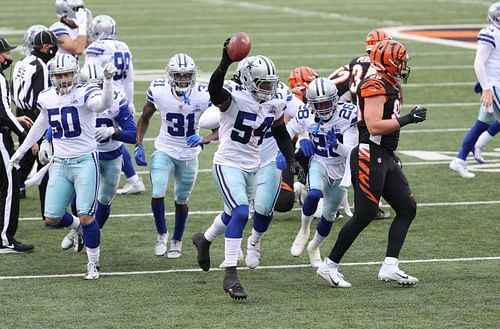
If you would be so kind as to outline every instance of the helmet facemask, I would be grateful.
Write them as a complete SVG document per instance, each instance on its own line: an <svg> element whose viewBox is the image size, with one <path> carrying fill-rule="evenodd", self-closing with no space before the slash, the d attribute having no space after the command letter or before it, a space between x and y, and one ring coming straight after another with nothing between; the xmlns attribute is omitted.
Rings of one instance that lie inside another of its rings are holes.
<svg viewBox="0 0 500 329"><path fill-rule="evenodd" d="M78 82L78 65L75 58L73 56L66 54L58 54L53 60L50 65L49 72L50 70L50 77L52 85L55 86L56 90L59 95L63 95L69 93Z"/></svg>
<svg viewBox="0 0 500 329"><path fill-rule="evenodd" d="M335 85L331 80L323 78L317 78L310 83L307 89L306 96L311 107L312 112L319 118L324 121L327 121L331 119L337 106L339 99L338 95L338 91Z"/></svg>
<svg viewBox="0 0 500 329"><path fill-rule="evenodd" d="M185 95L189 93L195 84L196 80L196 76L197 68L195 63L192 58L185 54L180 53L173 56L170 60L166 68L167 74L168 82L172 89L179 95Z"/></svg>

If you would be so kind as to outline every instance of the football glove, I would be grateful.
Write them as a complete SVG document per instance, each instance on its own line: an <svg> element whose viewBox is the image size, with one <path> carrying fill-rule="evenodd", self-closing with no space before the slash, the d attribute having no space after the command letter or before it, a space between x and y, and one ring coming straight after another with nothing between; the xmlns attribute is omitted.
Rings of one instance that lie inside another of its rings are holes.
<svg viewBox="0 0 500 329"><path fill-rule="evenodd" d="M104 73L103 71L104 77L107 81L108 80L112 79L114 75L117 71L117 69L111 61L104 66Z"/></svg>
<svg viewBox="0 0 500 329"><path fill-rule="evenodd" d="M137 165L140 166L147 166L146 157L145 159L145 154L144 150L143 145L139 144L135 146L135 160Z"/></svg>
<svg viewBox="0 0 500 329"><path fill-rule="evenodd" d="M310 157L314 154L315 148L314 143L309 139L305 138L300 140L299 143L300 146L303 151L303 152L306 157Z"/></svg>
<svg viewBox="0 0 500 329"><path fill-rule="evenodd" d="M18 151L20 150L16 151L10 159L9 162L9 166L12 168L20 169L20 162L22 159L24 155L25 154Z"/></svg>
<svg viewBox="0 0 500 329"><path fill-rule="evenodd" d="M426 115L427 109L423 107L419 106L416 106L411 109L409 114L402 116L397 119L401 127L411 123L417 123L426 120Z"/></svg>
<svg viewBox="0 0 500 329"><path fill-rule="evenodd" d="M275 163L276 161L276 167L281 170L285 170L287 167L287 162L284 156L281 152L278 152L276 156Z"/></svg>
<svg viewBox="0 0 500 329"><path fill-rule="evenodd" d="M190 135L192 136L187 137L187 145L192 148L199 146L201 146L203 149L203 137L197 134Z"/></svg>
<svg viewBox="0 0 500 329"><path fill-rule="evenodd" d="M221 62L222 65L228 66L233 62L229 56L227 51L227 47L229 43L230 39L231 38L227 38L224 43L223 46Z"/></svg>
<svg viewBox="0 0 500 329"><path fill-rule="evenodd" d="M86 30L87 26L87 18L88 20L87 11L86 12L85 8L80 8L75 14L75 19L74 21L77 26L78 26L79 30Z"/></svg>
<svg viewBox="0 0 500 329"><path fill-rule="evenodd" d="M43 140L40 146L40 149L38 154L38 158L41 164L42 163L43 165L47 164L52 156L53 152L52 151L52 147L51 143L47 140Z"/></svg>
<svg viewBox="0 0 500 329"><path fill-rule="evenodd" d="M337 138L335 134L333 127L331 130L330 129L326 135L326 145L329 149L332 146L336 147L338 144Z"/></svg>
<svg viewBox="0 0 500 329"><path fill-rule="evenodd" d="M290 163L289 167L290 172L297 176L298 181L304 184L305 184L305 180L306 176L304 171L300 164L295 160L294 160Z"/></svg>
<svg viewBox="0 0 500 329"><path fill-rule="evenodd" d="M113 127L99 127L97 128L96 129L95 138L97 142L103 142L110 138L115 132L115 128Z"/></svg>

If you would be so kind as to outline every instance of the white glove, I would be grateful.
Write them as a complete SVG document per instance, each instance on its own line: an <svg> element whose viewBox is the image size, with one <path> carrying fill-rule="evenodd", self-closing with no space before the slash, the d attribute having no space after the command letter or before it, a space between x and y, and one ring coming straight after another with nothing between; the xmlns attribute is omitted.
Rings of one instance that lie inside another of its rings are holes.
<svg viewBox="0 0 500 329"><path fill-rule="evenodd" d="M103 73L106 80L108 80L112 79L114 75L117 71L117 69L111 61L104 66L104 71Z"/></svg>
<svg viewBox="0 0 500 329"><path fill-rule="evenodd" d="M74 22L78 27L78 34L81 35L86 35L87 33L87 18L88 20L87 12L84 8L80 8L75 14L75 18Z"/></svg>
<svg viewBox="0 0 500 329"><path fill-rule="evenodd" d="M18 151L20 150L16 151L10 159L9 162L9 167L19 169L20 167L20 162L22 159L24 155L25 154Z"/></svg>
<svg viewBox="0 0 500 329"><path fill-rule="evenodd" d="M48 163L53 155L52 146L50 142L46 140L43 140L40 146L40 149L38 154L38 158L40 162L44 165Z"/></svg>
<svg viewBox="0 0 500 329"><path fill-rule="evenodd" d="M113 127L97 127L96 130L95 137L97 142L102 142L111 137L115 132L115 128Z"/></svg>

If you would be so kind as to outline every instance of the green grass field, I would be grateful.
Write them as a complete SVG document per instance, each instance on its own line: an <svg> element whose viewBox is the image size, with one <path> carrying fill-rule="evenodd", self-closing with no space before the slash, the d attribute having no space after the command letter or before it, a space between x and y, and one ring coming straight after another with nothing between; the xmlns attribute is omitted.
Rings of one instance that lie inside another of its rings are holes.
<svg viewBox="0 0 500 329"><path fill-rule="evenodd" d="M211 159L217 145L210 145L202 152L198 180L190 200L191 213L185 234L183 256L177 260L155 257L153 252L156 236L150 206L150 186L146 167L137 168L147 186L146 194L115 197L111 216L102 233L101 262L103 277L97 281L85 281L81 277L85 269L86 254L61 250L60 242L66 231L46 229L40 219L37 189L29 189L27 199L21 201L21 217L17 238L37 245L32 254L0 256L0 328L380 328L500 328L500 245L499 206L500 139L493 140L486 149L488 164L480 166L469 160L477 178L465 180L448 169L449 161L455 156L464 135L477 116L479 97L471 91L475 80L473 68L474 50L401 39L411 55L411 76L405 88L404 112L417 103L428 107L428 121L403 129L399 150L405 172L420 206L401 255L402 268L420 279L418 286L406 288L377 281L377 273L385 252L389 221L374 221L359 237L345 256L342 271L354 288L344 290L329 288L308 265L307 253L295 259L288 251L299 227L300 212L298 208L288 213L278 213L263 241L261 267L255 270L240 270L240 279L250 295L245 302L234 302L222 289L222 272L216 268L223 258L223 238L212 244L212 271L205 273L198 269L191 237L193 233L205 230L223 205L211 175ZM168 59L178 51L192 55L205 77L217 66L223 41L234 32L245 31L252 37L252 54L265 54L273 59L284 81L295 66L310 65L323 77L364 52L363 41L368 30L392 26L462 24L485 24L489 1L433 0L340 1L336 0L301 1L295 0L253 1L205 0L87 1L94 14L108 14L116 18L118 38L127 42L133 52L137 78L135 86L135 105L140 114L149 82L154 76L161 77ZM1 3L0 35L19 45L27 26L39 23L50 26L56 19L52 1L25 0ZM153 148L152 138L158 134L159 120L152 120L144 146L149 157ZM345 218L336 223L321 252L327 255ZM166 198L167 222L172 227L173 197L170 185Z"/></svg>

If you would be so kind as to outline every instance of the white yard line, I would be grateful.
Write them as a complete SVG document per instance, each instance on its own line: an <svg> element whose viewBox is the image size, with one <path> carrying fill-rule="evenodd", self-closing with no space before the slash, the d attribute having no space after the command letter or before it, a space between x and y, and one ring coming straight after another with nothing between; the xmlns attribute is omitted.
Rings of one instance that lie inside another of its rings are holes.
<svg viewBox="0 0 500 329"><path fill-rule="evenodd" d="M478 257L456 258L421 259L419 260L401 260L400 263L410 263L414 264L425 263L464 262L479 261L496 261L500 260L500 256L491 256L489 257ZM147 271L114 272L102 272L101 276L131 276L157 274L184 273L193 272L201 272L202 270L198 268L189 268L187 269L155 270ZM0 280L19 280L42 279L64 278L75 277L82 277L81 273L77 274L60 274L38 275L8 276L0 276ZM310 264L300 264L296 265L283 265L261 266L257 267L257 270L282 269L311 268ZM342 263L342 266L355 266L380 265L381 261L373 261L369 262ZM246 267L239 267L238 270L250 270ZM221 268L212 268L211 271L221 271Z"/></svg>

